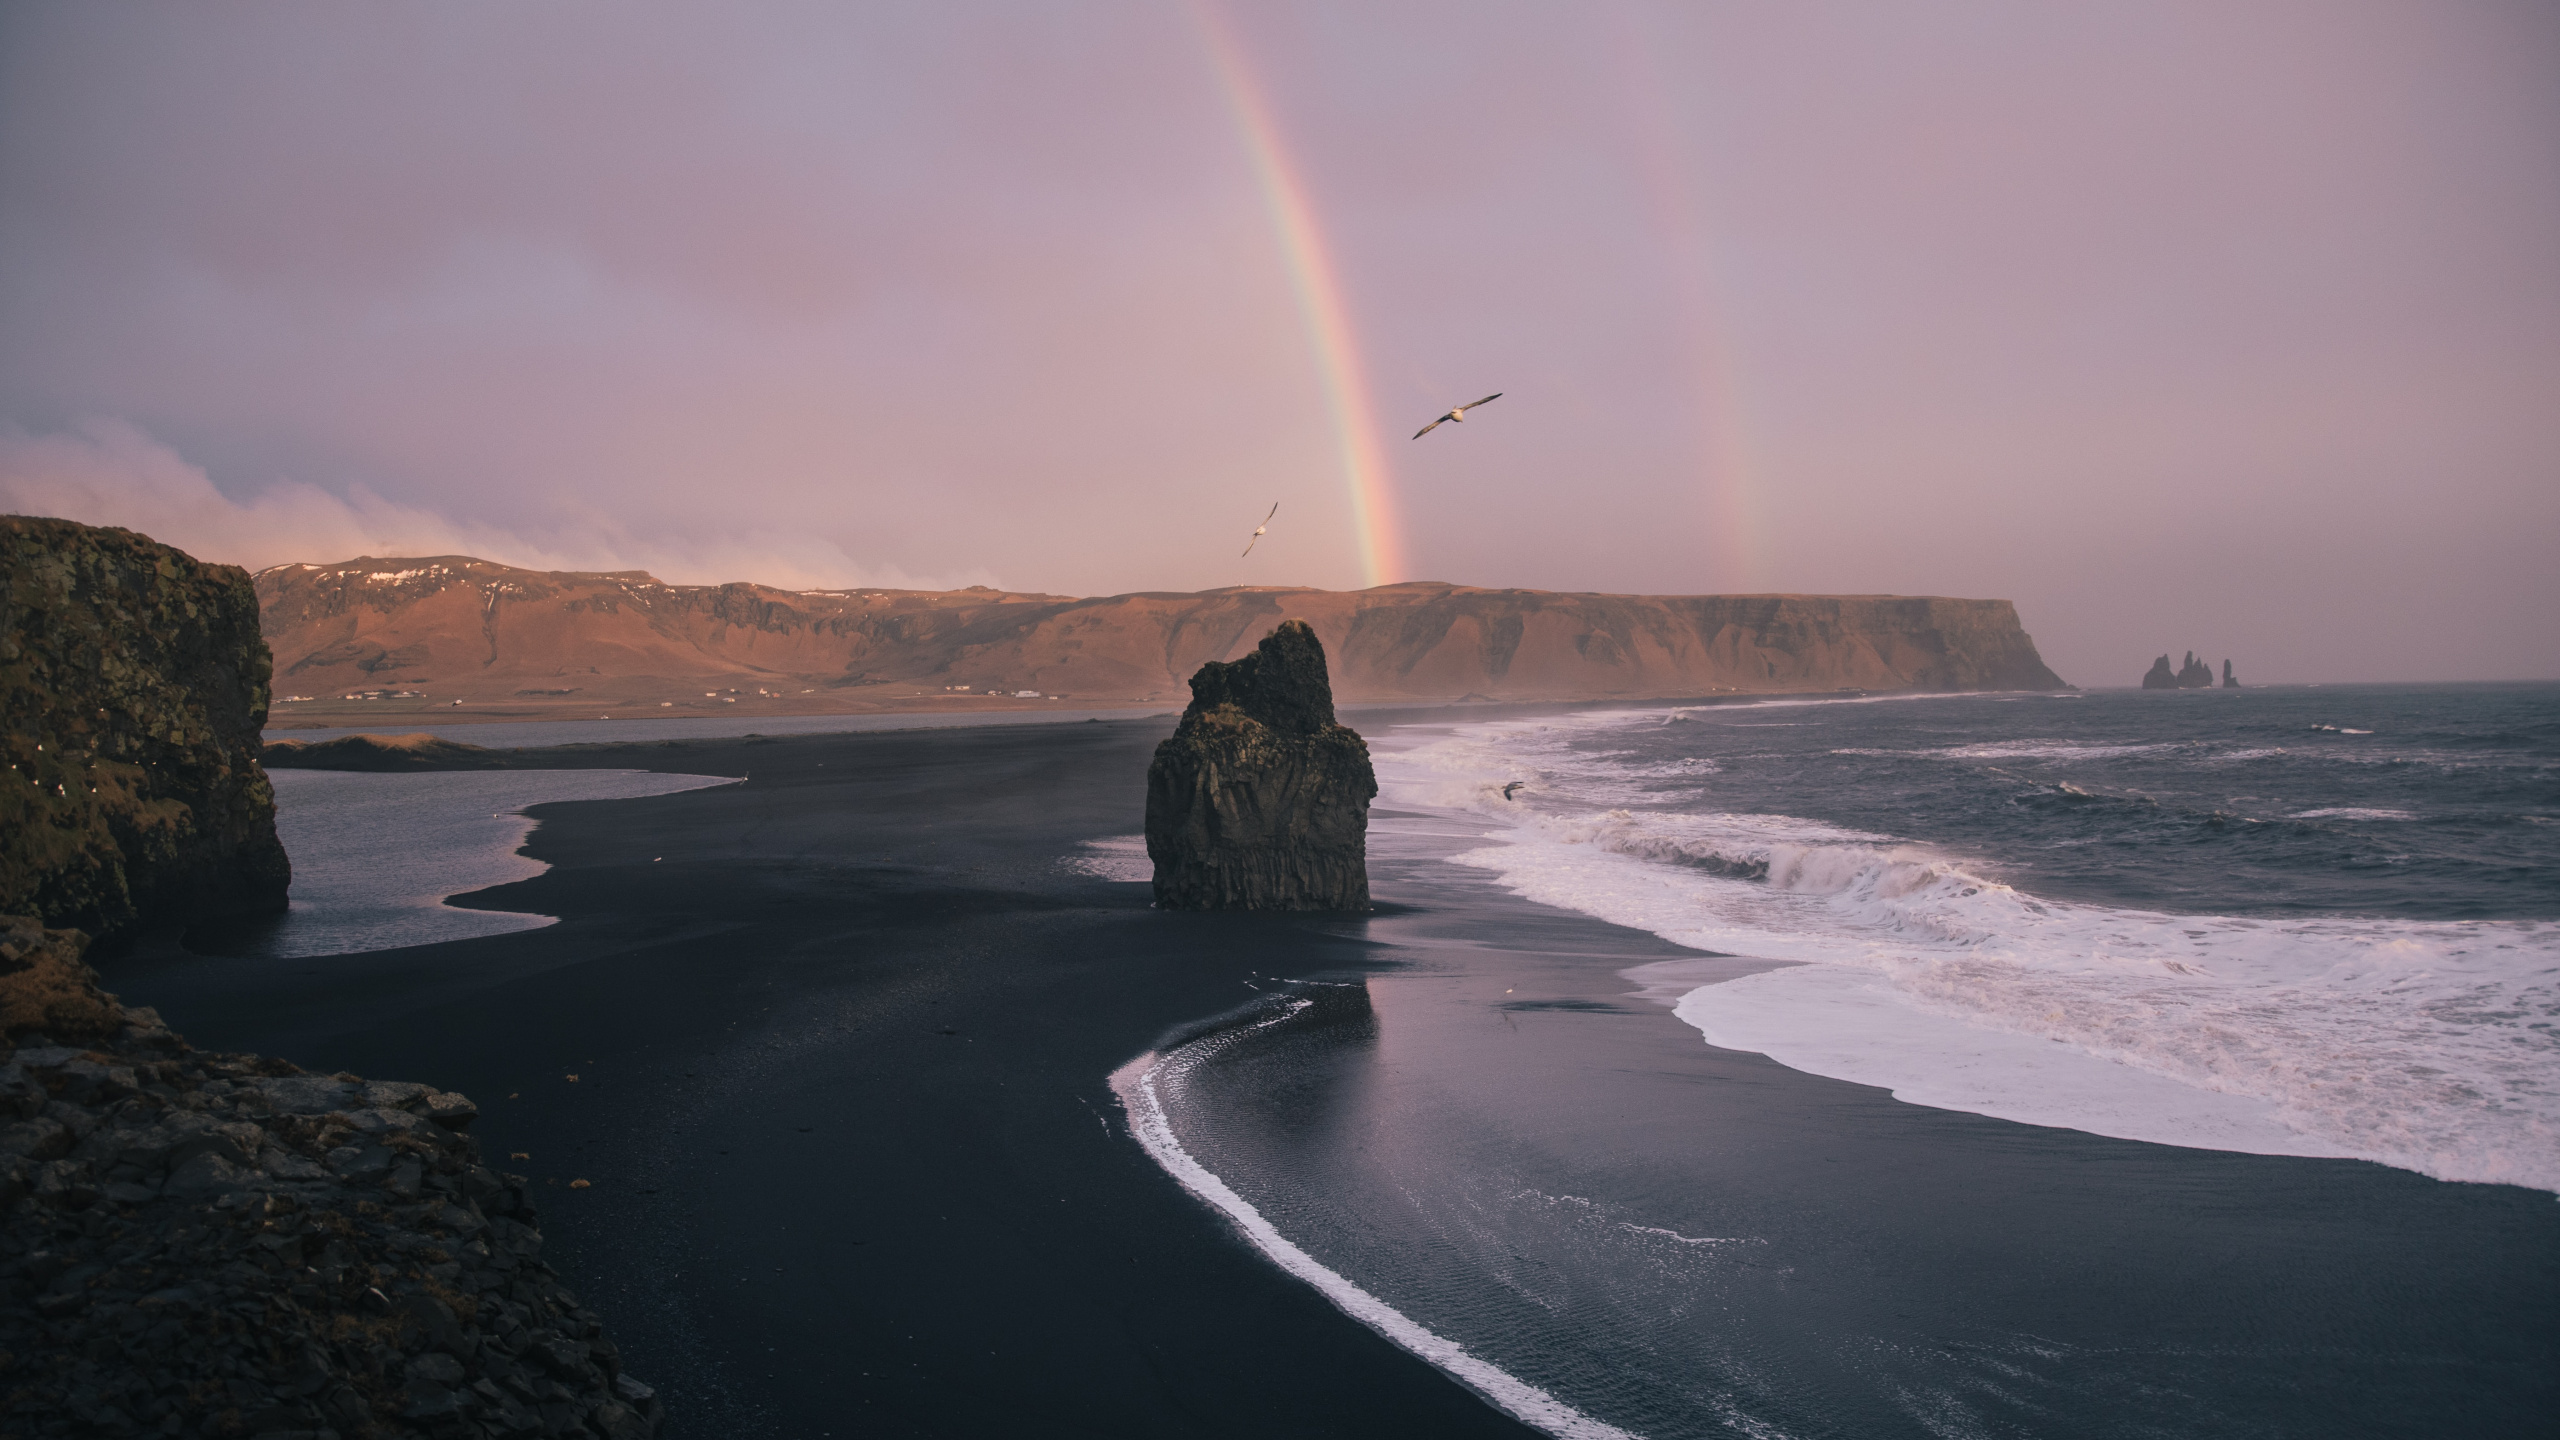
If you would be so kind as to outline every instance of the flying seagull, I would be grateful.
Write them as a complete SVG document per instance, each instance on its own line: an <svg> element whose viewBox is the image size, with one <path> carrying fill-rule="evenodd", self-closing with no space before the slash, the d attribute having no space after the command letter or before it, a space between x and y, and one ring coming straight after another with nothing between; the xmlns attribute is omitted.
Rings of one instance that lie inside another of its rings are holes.
<svg viewBox="0 0 2560 1440"><path fill-rule="evenodd" d="M1276 514L1277 501L1266 516L1265 521L1254 530L1242 555L1249 555L1250 551L1261 536L1266 533L1269 521Z"/></svg>
<svg viewBox="0 0 2560 1440"><path fill-rule="evenodd" d="M1479 400L1466 405L1456 407L1437 418L1417 432L1413 438L1418 439L1444 423L1462 422L1464 413L1499 398L1502 392L1496 392Z"/></svg>

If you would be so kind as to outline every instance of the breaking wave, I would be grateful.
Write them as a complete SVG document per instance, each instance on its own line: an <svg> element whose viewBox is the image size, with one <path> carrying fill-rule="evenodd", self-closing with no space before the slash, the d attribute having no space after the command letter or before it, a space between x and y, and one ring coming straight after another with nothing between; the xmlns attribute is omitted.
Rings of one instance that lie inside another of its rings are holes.
<svg viewBox="0 0 2560 1440"><path fill-rule="evenodd" d="M2449 1180L2512 1183L2560 1192L2560 926L2545 922L2188 913L2051 899L2015 888L1994 863L1925 842L1791 815L1718 810L1642 783L1666 763L1658 753L1612 754L1591 747L1658 714L1475 725L1378 754L1384 802L1460 812L1490 826L1492 844L1454 857L1526 897L1646 930L1695 949L1801 963L1687 993L1676 1009L1718 1046L1761 1051L1804 1070L1890 1087L1912 1101L2156 1142L2267 1153L2355 1156ZM1940 748L1977 760L2109 748L2023 742ZM2293 818L2402 822L2412 811L2316 805ZM2044 784L2035 792L2063 805L2110 802L2076 786ZM1679 744L1712 745L1712 726L1687 726ZM2126 745L2113 754L2162 753L2179 747Z"/></svg>

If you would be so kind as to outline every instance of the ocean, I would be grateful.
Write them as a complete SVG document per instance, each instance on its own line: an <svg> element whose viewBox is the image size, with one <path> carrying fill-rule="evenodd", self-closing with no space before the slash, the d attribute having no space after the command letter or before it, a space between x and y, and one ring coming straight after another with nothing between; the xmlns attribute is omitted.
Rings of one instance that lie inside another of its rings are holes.
<svg viewBox="0 0 2560 1440"><path fill-rule="evenodd" d="M1171 1038L1114 1078L1134 1135L1184 1184L1347 1311L1551 1434L1597 1436L2539 1434L2560 1399L2560 685L2320 687L1748 702L1405 726L1370 735L1382 786L1371 837L1378 917L1346 922L1392 962L1373 975L1268 976L1268 996ZM1099 875L1131 867L1125 839L1076 861Z"/></svg>
<svg viewBox="0 0 2560 1440"><path fill-rule="evenodd" d="M279 916L199 926L189 936L190 946L204 953L246 956L301 957L357 953L452 941L547 926L554 917L452 906L447 898L534 877L548 867L518 852L537 822L523 811L546 803L637 798L734 783L726 777L601 770L372 773L285 769L272 772L278 833L294 866L289 909Z"/></svg>

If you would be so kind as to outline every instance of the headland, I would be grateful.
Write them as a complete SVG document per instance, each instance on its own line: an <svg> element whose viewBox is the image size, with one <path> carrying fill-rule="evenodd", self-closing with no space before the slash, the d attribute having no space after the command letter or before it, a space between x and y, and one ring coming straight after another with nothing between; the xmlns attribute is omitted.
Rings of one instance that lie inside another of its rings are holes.
<svg viewBox="0 0 2560 1440"><path fill-rule="evenodd" d="M2008 601L1896 596L1735 595L1627 596L1412 582L1349 592L1276 586L1083 598L987 589L798 591L751 584L672 586L641 572L539 572L450 556L274 566L255 577L264 633L276 656L277 728L663 716L849 714L1160 706L1185 699L1187 678L1204 662L1237 660L1283 619L1307 621L1332 659L1335 696L1344 704L1638 700L1646 697L2060 688Z"/></svg>

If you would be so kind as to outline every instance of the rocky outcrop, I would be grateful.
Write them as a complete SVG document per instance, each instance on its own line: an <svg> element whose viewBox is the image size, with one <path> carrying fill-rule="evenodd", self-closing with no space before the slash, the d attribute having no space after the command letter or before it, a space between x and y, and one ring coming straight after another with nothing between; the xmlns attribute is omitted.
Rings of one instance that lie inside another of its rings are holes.
<svg viewBox="0 0 2560 1440"><path fill-rule="evenodd" d="M2221 688L2241 688L2240 684L2235 678L2232 661L2226 657L2224 662L2221 683Z"/></svg>
<svg viewBox="0 0 2560 1440"><path fill-rule="evenodd" d="M467 1099L420 1084L305 1074L283 1061L193 1051L149 1010L117 1007L79 960L80 935L0 919L0 964L39 950L77 970L70 978L113 1022L51 1032L23 1025L13 1002L0 1060L0 1383L9 1436L595 1436L629 1440L654 1434L662 1412L652 1390L626 1374L599 1323L547 1266L525 1179L484 1166L464 1130L477 1113Z"/></svg>
<svg viewBox="0 0 2560 1440"><path fill-rule="evenodd" d="M39 1031L61 1039L85 1041L112 1035L123 1023L121 1009L97 988L95 972L81 959L88 939L76 930L49 930L35 917L0 916L0 1035Z"/></svg>
<svg viewBox="0 0 2560 1440"><path fill-rule="evenodd" d="M0 518L0 710L10 722L0 739L11 772L0 780L0 913L26 912L103 937L144 926L284 909L291 869L274 828L272 793L257 758L268 703L269 661L251 581L239 568L206 564L133 532L13 516Z"/></svg>
<svg viewBox="0 0 2560 1440"><path fill-rule="evenodd" d="M1177 729L1156 751L1148 775L1146 834L1157 906L1168 909L1364 910L1370 907L1364 845L1368 810L1377 788L1364 740L1336 721L1323 644L1307 623L1287 620L1241 660L1203 664L1190 682L1194 696Z"/></svg>
<svg viewBox="0 0 2560 1440"><path fill-rule="evenodd" d="M2160 655L2139 683L2142 689L2187 689L2212 688L2214 679L2211 667L2190 652L2186 652L2183 665L2173 673L2167 654Z"/></svg>
<svg viewBox="0 0 2560 1440"><path fill-rule="evenodd" d="M408 704L589 715L624 703L677 714L744 707L850 709L925 696L955 704L1010 703L1015 692L1101 703L1173 697L1200 663L1238 658L1283 619L1307 621L1331 655L1336 696L1354 702L1694 697L1726 693L2060 689L2008 601L1886 596L1622 596L1411 583L1350 592L1274 587L1085 598L994 591L791 591L755 585L673 586L641 573L534 572L451 556L275 567L256 578L280 688L321 706Z"/></svg>

